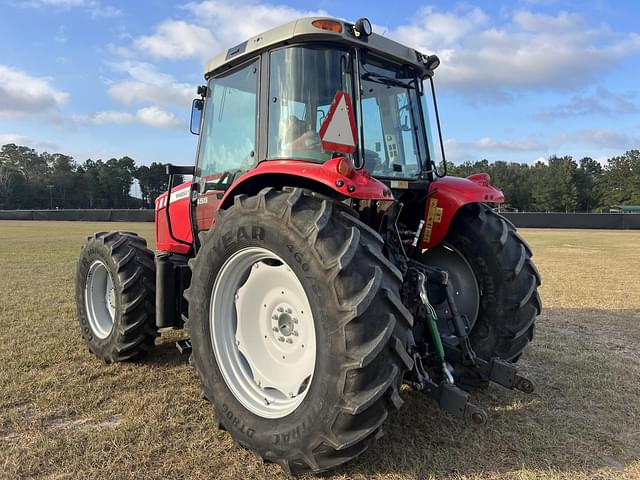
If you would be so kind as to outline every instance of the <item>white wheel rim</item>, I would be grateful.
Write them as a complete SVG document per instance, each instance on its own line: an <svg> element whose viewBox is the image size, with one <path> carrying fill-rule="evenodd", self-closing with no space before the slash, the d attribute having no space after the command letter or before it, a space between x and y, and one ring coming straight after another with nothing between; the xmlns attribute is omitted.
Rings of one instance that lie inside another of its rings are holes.
<svg viewBox="0 0 640 480"><path fill-rule="evenodd" d="M309 390L315 366L316 354L315 326L311 309L306 293L296 274L284 260L264 248L248 247L233 254L223 265L214 283L209 317L212 345L218 366L227 385L240 403L253 413L264 418L281 418L291 413L301 404Z"/></svg>
<svg viewBox="0 0 640 480"><path fill-rule="evenodd" d="M95 260L90 266L87 275L85 285L85 302L87 315L90 326L93 332L98 338L103 339L109 336L113 328L116 306L115 291L111 275L107 267L103 261L99 260Z"/></svg>

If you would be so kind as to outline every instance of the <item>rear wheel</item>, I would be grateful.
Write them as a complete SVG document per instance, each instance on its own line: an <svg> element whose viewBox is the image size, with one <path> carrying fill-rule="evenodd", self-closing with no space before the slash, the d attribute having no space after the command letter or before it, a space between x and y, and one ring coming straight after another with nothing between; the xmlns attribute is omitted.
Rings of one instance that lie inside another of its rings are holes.
<svg viewBox="0 0 640 480"><path fill-rule="evenodd" d="M146 240L132 233L114 232L101 232L90 237L81 252L77 267L76 282L76 297L78 317L81 327L81 333L90 351L107 363L119 361L140 359L152 349L157 332L155 324L155 270L153 253L146 247Z"/></svg>
<svg viewBox="0 0 640 480"><path fill-rule="evenodd" d="M447 270L456 295L456 304L461 314L467 317L471 345L476 354L487 360L496 357L515 363L533 338L536 318L541 310L541 302L537 289L540 284L540 276L531 259L532 251L510 222L484 204L470 204L461 208L456 215L444 242L438 246L425 252L420 260L424 263ZM483 384L476 375L466 369L459 369L460 382L469 387ZM453 333L447 323L440 320L439 327L445 335ZM442 313L445 307L443 302L438 310Z"/></svg>
<svg viewBox="0 0 640 480"><path fill-rule="evenodd" d="M407 349L413 342L411 331L412 317L398 298L402 278L399 272L382 254L382 241L378 234L352 216L343 205L294 189L283 192L265 188L255 197L238 196L230 209L218 212L215 228L201 235L201 246L192 266L192 285L185 294L190 303L188 327L193 341L193 363L202 381L205 396L213 403L218 424L229 432L239 444L252 449L265 459L278 463L290 472L321 471L341 465L362 453L379 433L390 409L402 404L398 391L405 371L413 365Z"/></svg>

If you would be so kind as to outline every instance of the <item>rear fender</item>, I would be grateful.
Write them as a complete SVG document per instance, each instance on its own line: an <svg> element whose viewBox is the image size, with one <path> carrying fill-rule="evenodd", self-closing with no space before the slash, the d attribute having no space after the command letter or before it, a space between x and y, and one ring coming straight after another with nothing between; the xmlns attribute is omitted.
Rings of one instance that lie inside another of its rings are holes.
<svg viewBox="0 0 640 480"><path fill-rule="evenodd" d="M257 167L241 176L225 193L222 199L220 208L225 209L233 204L233 198L240 194L254 195L266 187L280 188L286 186L305 188L342 199L349 198L372 200L389 200L393 198L390 189L381 182L372 177L363 169L354 171L351 177L342 176L336 168L342 157L338 157L321 164L292 160L274 160L261 162Z"/></svg>
<svg viewBox="0 0 640 480"><path fill-rule="evenodd" d="M462 206L472 203L504 203L504 195L502 191L491 185L490 175L484 173L477 173L466 178L462 178L449 176L438 179L430 184L424 227L420 248L431 248L443 241L457 212Z"/></svg>

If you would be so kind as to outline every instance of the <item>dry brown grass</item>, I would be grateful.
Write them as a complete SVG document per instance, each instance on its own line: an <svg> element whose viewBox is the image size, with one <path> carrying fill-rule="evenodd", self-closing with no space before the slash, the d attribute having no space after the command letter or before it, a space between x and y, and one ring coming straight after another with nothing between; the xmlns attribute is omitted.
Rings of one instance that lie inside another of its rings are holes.
<svg viewBox="0 0 640 480"><path fill-rule="evenodd" d="M533 247L544 282L541 292L546 309L539 321L537 339L522 361L522 370L538 385L535 393L529 396L494 386L475 397L489 409L490 421L486 428L474 429L445 414L419 393L404 391L405 405L387 424L384 437L358 461L322 478L353 478L406 479L410 478L535 479L640 478L640 231L528 230L522 232ZM91 478L286 478L278 466L264 465L251 453L235 446L227 433L215 430L209 405L200 399L198 379L172 345L181 332L162 335L153 355L141 364L103 365L85 350L77 326L73 293L74 264L85 236L95 231L113 229L136 230L148 238L154 238L151 224L103 224L52 222L4 222L0 224L0 478Z"/></svg>

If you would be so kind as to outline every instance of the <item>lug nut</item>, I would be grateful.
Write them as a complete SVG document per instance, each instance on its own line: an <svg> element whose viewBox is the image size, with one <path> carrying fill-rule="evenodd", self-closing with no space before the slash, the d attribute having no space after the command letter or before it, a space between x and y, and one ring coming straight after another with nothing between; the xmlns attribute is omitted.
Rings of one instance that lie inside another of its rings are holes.
<svg viewBox="0 0 640 480"><path fill-rule="evenodd" d="M273 320L277 320L279 319L278 315L275 315L275 313L272 317Z"/></svg>
<svg viewBox="0 0 640 480"><path fill-rule="evenodd" d="M278 327L275 327L275 326L271 329L275 332L278 332L279 331Z"/></svg>
<svg viewBox="0 0 640 480"><path fill-rule="evenodd" d="M298 336L298 332L294 330L293 332L292 330L292 334L295 336Z"/></svg>
<svg viewBox="0 0 640 480"><path fill-rule="evenodd" d="M286 311L289 315L290 314L292 313L292 310L289 308L287 308Z"/></svg>
<svg viewBox="0 0 640 480"><path fill-rule="evenodd" d="M277 341L284 342L284 337L282 336L281 336L277 339L279 340Z"/></svg>
<svg viewBox="0 0 640 480"><path fill-rule="evenodd" d="M293 318L293 320L294 324L298 324L298 319L297 318Z"/></svg>
<svg viewBox="0 0 640 480"><path fill-rule="evenodd" d="M292 344L293 342L294 341L290 338L286 340L287 343Z"/></svg>
<svg viewBox="0 0 640 480"><path fill-rule="evenodd" d="M283 312L284 312L283 306L282 308L281 306L277 308L277 311L282 313Z"/></svg>

